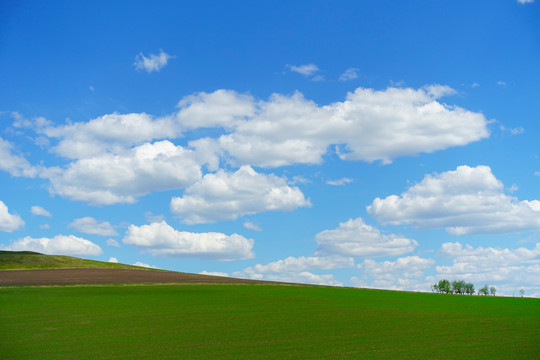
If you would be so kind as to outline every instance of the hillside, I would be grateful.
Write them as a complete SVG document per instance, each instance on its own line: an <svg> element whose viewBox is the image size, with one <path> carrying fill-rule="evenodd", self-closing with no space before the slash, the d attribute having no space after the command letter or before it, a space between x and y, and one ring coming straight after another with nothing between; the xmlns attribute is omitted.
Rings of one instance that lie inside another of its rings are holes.
<svg viewBox="0 0 540 360"><path fill-rule="evenodd" d="M59 255L45 255L40 253L28 251L0 251L0 270L25 270L48 269L60 269L83 268L118 269L147 269L136 266L130 265L89 260L69 256Z"/></svg>

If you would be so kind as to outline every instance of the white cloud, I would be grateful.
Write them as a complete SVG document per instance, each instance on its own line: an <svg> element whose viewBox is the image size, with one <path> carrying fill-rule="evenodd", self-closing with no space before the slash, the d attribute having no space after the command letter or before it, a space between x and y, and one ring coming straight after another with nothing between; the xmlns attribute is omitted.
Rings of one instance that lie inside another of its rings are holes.
<svg viewBox="0 0 540 360"><path fill-rule="evenodd" d="M305 76L310 76L315 74L315 73L319 71L319 69L315 64L309 63L311 64L306 64L297 66L293 65L287 65L287 66L292 72L296 72Z"/></svg>
<svg viewBox="0 0 540 360"><path fill-rule="evenodd" d="M137 70L144 70L150 73L155 71L158 72L167 65L168 60L174 57L166 53L161 49L159 55L151 54L147 57L141 53L137 54L134 64L133 64Z"/></svg>
<svg viewBox="0 0 540 360"><path fill-rule="evenodd" d="M342 81L349 81L358 78L358 69L356 68L348 68L344 73L340 75L339 80Z"/></svg>
<svg viewBox="0 0 540 360"><path fill-rule="evenodd" d="M325 230L316 235L315 239L318 245L316 252L318 254L337 254L345 256L362 257L396 256L413 251L418 244L415 240L405 238L395 234L386 235L382 234L378 229L364 223L363 219L359 218L355 219L351 219L344 223L340 223L338 228L333 230Z"/></svg>
<svg viewBox="0 0 540 360"><path fill-rule="evenodd" d="M504 81L497 81L497 85L502 86L503 86L503 87L507 85L508 84Z"/></svg>
<svg viewBox="0 0 540 360"><path fill-rule="evenodd" d="M426 290L427 284L423 283L421 278L424 276L424 271L435 264L435 260L431 259L423 258L416 256L401 257L394 261L377 262L371 259L367 259L357 267L362 271L361 277L350 279L358 286L366 286L378 288L401 290Z"/></svg>
<svg viewBox="0 0 540 360"><path fill-rule="evenodd" d="M99 222L95 219L91 217L84 217L73 220L67 227L72 227L81 232L88 234L94 234L104 236L115 236L119 234L116 231L108 221Z"/></svg>
<svg viewBox="0 0 540 360"><path fill-rule="evenodd" d="M146 267L145 268L160 269L156 266L155 266L144 263L138 261L132 265L142 267Z"/></svg>
<svg viewBox="0 0 540 360"><path fill-rule="evenodd" d="M326 181L326 184L334 186L343 186L353 182L353 179L348 178L344 177L346 178L343 178L335 180L330 180Z"/></svg>
<svg viewBox="0 0 540 360"><path fill-rule="evenodd" d="M540 293L540 243L536 243L534 249L529 249L522 247L515 249L488 247L474 247L457 242L441 244L440 255L452 258L452 266L436 266L437 278L444 278L461 279L481 285L487 283L492 285L496 284L499 289L508 295L515 291L517 293L518 289L525 284L529 284L528 293Z"/></svg>
<svg viewBox="0 0 540 360"><path fill-rule="evenodd" d="M289 257L283 260L280 260L263 265L259 264L244 269L241 273L246 275L259 274L267 274L271 273L276 274L294 274L308 270L319 269L328 269L349 268L354 267L354 261L353 257L333 255L331 256Z"/></svg>
<svg viewBox="0 0 540 360"><path fill-rule="evenodd" d="M308 284L318 285L335 286L343 286L343 283L335 279L332 274L326 274L320 275L305 271L295 274L271 274L264 276L264 280L272 281L293 283Z"/></svg>
<svg viewBox="0 0 540 360"><path fill-rule="evenodd" d="M231 173L220 170L214 174L207 174L199 181L187 188L183 197L173 197L170 204L171 211L183 218L183 223L192 224L207 223L222 220L234 220L240 216L267 211L290 211L300 207L311 205L298 188L288 186L286 179L272 175L260 174L248 166L242 166L238 171Z"/></svg>
<svg viewBox="0 0 540 360"><path fill-rule="evenodd" d="M232 90L227 90L221 89L210 93L202 92L192 95L184 97L179 103L180 110L177 114L177 118L182 127L188 129L218 127L231 128L243 121L248 117L253 117L255 110L254 98L250 95L240 94Z"/></svg>
<svg viewBox="0 0 540 360"><path fill-rule="evenodd" d="M118 263L118 259L114 257L111 257L108 261L108 262L113 263Z"/></svg>
<svg viewBox="0 0 540 360"><path fill-rule="evenodd" d="M203 271L198 274L204 275L217 276L223 277L227 277L230 276L226 273L222 272L215 272Z"/></svg>
<svg viewBox="0 0 540 360"><path fill-rule="evenodd" d="M183 188L202 177L200 167L193 158L193 152L164 140L153 144L147 143L136 147L121 155L106 154L73 162L66 168L50 174L50 192L73 200L84 201L94 205L108 205L118 203L132 203L136 201L136 197L145 195L153 191Z"/></svg>
<svg viewBox="0 0 540 360"><path fill-rule="evenodd" d="M247 229L249 229L255 231L262 231L262 229L257 225L251 222L247 221L242 225Z"/></svg>
<svg viewBox="0 0 540 360"><path fill-rule="evenodd" d="M31 213L34 215L50 217L52 216L51 213L42 207L40 206L32 206L31 209Z"/></svg>
<svg viewBox="0 0 540 360"><path fill-rule="evenodd" d="M295 273L270 273L268 274L254 273L236 272L232 274L233 277L242 278L247 278L257 280L261 280L292 283L320 285L337 286L343 286L342 282L336 280L332 274L326 274L320 275L305 271Z"/></svg>
<svg viewBox="0 0 540 360"><path fill-rule="evenodd" d="M508 233L540 230L540 201L536 200L528 201L520 201L503 193L504 186L492 173L490 168L486 166L478 166L474 168L467 166L460 166L454 171L449 171L441 174L427 175L420 183L413 186L399 196L391 195L384 199L376 198L371 205L367 207L368 213L382 223L391 224L412 224L419 228L444 228L450 233L456 235L473 234Z"/></svg>
<svg viewBox="0 0 540 360"><path fill-rule="evenodd" d="M454 90L446 86L432 85L417 90L408 88L389 88L383 91L360 88L348 95L345 101L322 106L306 99L299 92L289 96L273 94L268 101L255 101L249 106L250 98L233 92L205 94L203 99L185 101L181 111L183 123L192 128L200 123L203 128L210 125L228 128L229 133L205 142L214 142L229 162L236 166L244 164L266 167L275 167L300 163L309 164L320 163L331 145L337 145L338 153L343 160L381 161L387 164L397 157L441 150L451 147L464 145L488 137L487 121L483 115L454 106L449 106L437 101L440 97L454 94ZM208 101L213 94L219 99L226 96L232 105L230 110L225 110L226 106L222 101ZM194 114L192 120L187 116L190 112ZM222 111L223 116L212 116Z"/></svg>
<svg viewBox="0 0 540 360"><path fill-rule="evenodd" d="M106 152L117 154L122 153L133 145L137 145L155 139L176 138L181 134L180 125L171 117L165 117L154 119L149 115L142 113L121 114L113 113L96 118L86 122L78 122L56 127L46 127L42 132L49 137L61 139L58 145L53 148L55 152L64 157L74 159L90 158L96 156L101 156Z"/></svg>
<svg viewBox="0 0 540 360"><path fill-rule="evenodd" d="M63 235L58 235L52 238L34 238L28 237L18 240L7 246L3 246L1 249L15 251L32 251L52 255L64 255L87 256L94 256L101 255L103 252L101 248L96 244L88 240L71 235L67 236Z"/></svg>
<svg viewBox="0 0 540 360"><path fill-rule="evenodd" d="M517 0L518 3L523 4L533 3L535 1L533 0Z"/></svg>
<svg viewBox="0 0 540 360"><path fill-rule="evenodd" d="M11 143L1 138L0 139L0 170L8 172L11 176L20 177L26 177L33 178L37 176L39 172L38 168L31 165L23 156L19 155L13 153L13 147Z"/></svg>
<svg viewBox="0 0 540 360"><path fill-rule="evenodd" d="M139 227L131 224L123 240L124 244L134 245L155 256L160 257L200 258L224 261L254 258L252 250L254 241L237 234L229 235L211 232L207 233L194 233L177 231L165 222L148 224Z"/></svg>
<svg viewBox="0 0 540 360"><path fill-rule="evenodd" d="M26 224L23 220L19 215L15 214L10 214L7 207L4 202L0 201L0 231L7 232L12 232L24 226Z"/></svg>
<svg viewBox="0 0 540 360"><path fill-rule="evenodd" d="M118 241L113 239L108 239L106 243L107 243L108 246L119 247L120 247L120 245Z"/></svg>

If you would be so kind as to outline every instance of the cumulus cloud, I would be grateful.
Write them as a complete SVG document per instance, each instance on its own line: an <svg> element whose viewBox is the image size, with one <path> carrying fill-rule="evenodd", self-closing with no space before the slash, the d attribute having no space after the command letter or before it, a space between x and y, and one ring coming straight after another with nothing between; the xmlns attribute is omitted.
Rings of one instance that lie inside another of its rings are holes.
<svg viewBox="0 0 540 360"><path fill-rule="evenodd" d="M483 115L436 101L441 97L455 94L454 90L446 86L433 85L418 89L389 88L383 91L360 88L348 94L345 101L322 106L316 104L297 92L290 96L275 94L267 101L255 101L251 98L231 92L225 93L232 105L229 111L221 101L216 105L211 101L204 100L213 94L205 94L203 99L191 99L184 104L180 113L184 113L182 122L192 127L200 123L203 128L210 124L228 129L230 133L213 140L231 164L238 166L244 164L265 167L275 167L300 163L307 164L321 163L330 146L334 145L343 160L381 161L387 164L397 157L441 150L451 147L464 145L488 137L487 121ZM187 117L193 105L194 121ZM220 98L226 95L220 90L215 95ZM216 117L212 115L221 111L225 115ZM248 106L250 98L253 106ZM204 103L204 112L200 109Z"/></svg>
<svg viewBox="0 0 540 360"><path fill-rule="evenodd" d="M90 158L108 152L116 154L121 153L132 146L156 139L177 138L181 133L179 124L171 117L166 117L155 119L144 113L119 114L114 112L85 122L78 122L55 127L51 126L44 129L43 133L49 137L60 139L59 143L52 150L65 158L75 159Z"/></svg>
<svg viewBox="0 0 540 360"><path fill-rule="evenodd" d="M1 247L5 250L18 251L32 251L52 255L64 255L87 256L94 256L101 255L103 252L101 248L96 244L88 240L71 235L67 236L63 235L58 235L52 238L36 238L28 237L15 241L10 245Z"/></svg>
<svg viewBox="0 0 540 360"><path fill-rule="evenodd" d="M295 274L271 274L265 275L263 279L269 281L286 282L290 283L311 284L315 285L338 286L343 286L343 283L335 279L333 274L314 274L310 272L305 271Z"/></svg>
<svg viewBox="0 0 540 360"><path fill-rule="evenodd" d="M316 252L318 254L334 254L346 256L361 257L370 257L393 256L401 255L405 253L413 251L418 244L415 240L405 238L398 235L391 234L387 235L383 234L375 227L365 224L362 218L351 219L344 223L340 223L338 228L333 230L325 230L316 235L315 239L318 245Z"/></svg>
<svg viewBox="0 0 540 360"><path fill-rule="evenodd" d="M377 262L371 259L364 260L358 267L363 274L359 277L355 277L350 280L357 286L367 286L375 288L402 290L426 290L426 284L422 283L422 278L425 270L435 264L435 260L415 256L401 257L394 261Z"/></svg>
<svg viewBox="0 0 540 360"><path fill-rule="evenodd" d="M99 222L95 219L91 217L84 217L73 220L67 227L72 227L81 232L88 234L94 234L104 236L115 236L119 234L116 231L108 221Z"/></svg>
<svg viewBox="0 0 540 360"><path fill-rule="evenodd" d="M108 246L119 247L120 247L120 245L118 241L113 239L108 239L106 243L107 243Z"/></svg>
<svg viewBox="0 0 540 360"><path fill-rule="evenodd" d="M38 168L31 165L25 157L21 155L15 154L12 144L4 139L0 138L0 170L8 172L11 176L20 177L26 177L33 178L37 176L39 172Z"/></svg>
<svg viewBox="0 0 540 360"><path fill-rule="evenodd" d="M51 213L42 207L40 206L32 206L31 209L31 213L34 215L49 217L53 216L51 214Z"/></svg>
<svg viewBox="0 0 540 360"><path fill-rule="evenodd" d="M126 244L133 245L150 253L154 256L161 257L199 258L225 261L247 259L255 257L252 249L254 241L237 234L227 235L220 233L211 232L207 233L197 233L178 231L173 228L165 222L161 222L148 225L139 226L131 225L122 241Z"/></svg>
<svg viewBox="0 0 540 360"><path fill-rule="evenodd" d="M107 154L78 160L69 164L67 168L53 172L49 175L50 183L50 192L74 200L87 202L93 205L108 205L118 203L132 203L136 201L136 197L141 196L153 191L183 188L197 180L201 177L200 165L194 160L192 151L165 141L144 144L136 147L121 155Z"/></svg>
<svg viewBox="0 0 540 360"><path fill-rule="evenodd" d="M540 293L540 243L536 243L534 249L529 249L522 247L515 249L488 247L474 247L456 242L442 244L440 254L447 257L452 258L452 265L446 266L437 266L436 270L438 278L450 278L461 279L472 282L481 283L497 284L499 289L508 294L516 290L524 284L529 284L528 292Z"/></svg>
<svg viewBox="0 0 540 360"><path fill-rule="evenodd" d="M247 221L242 225L247 229L249 229L255 231L262 231L262 230L258 225L248 221Z"/></svg>
<svg viewBox="0 0 540 360"><path fill-rule="evenodd" d="M0 201L0 231L8 232L12 232L24 226L25 224L24 220L20 216L16 214L10 214L7 207L4 202Z"/></svg>
<svg viewBox="0 0 540 360"><path fill-rule="evenodd" d="M349 81L358 78L358 69L356 68L348 68L344 73L340 75L339 80L342 81Z"/></svg>
<svg viewBox="0 0 540 360"><path fill-rule="evenodd" d="M174 57L166 53L162 49L158 55L152 53L147 57L141 53L137 55L134 63L135 69L140 70L144 70L150 73L155 71L158 72L167 65L168 60Z"/></svg>
<svg viewBox="0 0 540 360"><path fill-rule="evenodd" d="M243 166L233 174L219 169L217 173L207 174L200 180L187 188L183 197L173 197L170 203L170 208L172 212L182 217L184 223L191 224L207 223L222 220L234 220L243 215L253 214L266 211L290 211L297 208L311 205L298 188L288 186L286 179L275 176L258 173L249 166Z"/></svg>
<svg viewBox="0 0 540 360"><path fill-rule="evenodd" d="M450 171L440 174L428 175L419 183L413 186L399 196L392 195L382 199L377 197L367 209L368 213L382 223L397 225L402 224L412 224L419 228L444 228L452 235L510 233L540 230L540 200L520 201L503 193L504 187L501 181L493 175L490 168L486 166L471 167L467 166L460 166L454 171Z"/></svg>
<svg viewBox="0 0 540 360"><path fill-rule="evenodd" d="M220 272L203 271L198 274L204 275L217 276L223 277L227 277L230 275L226 274L228 273Z"/></svg>
<svg viewBox="0 0 540 360"><path fill-rule="evenodd" d="M133 264L135 266L136 266L148 268L155 269L160 269L156 266L155 266L144 263L138 261Z"/></svg>
<svg viewBox="0 0 540 360"><path fill-rule="evenodd" d="M343 178L335 180L330 180L326 181L326 184L334 186L343 186L353 182L353 179L348 178L344 177L346 178Z"/></svg>
<svg viewBox="0 0 540 360"><path fill-rule="evenodd" d="M319 69L315 64L309 63L310 64L298 65L300 66L291 65L287 65L288 68L293 72L295 72L303 75L308 77L314 75L317 71L318 73Z"/></svg>
<svg viewBox="0 0 540 360"><path fill-rule="evenodd" d="M118 263L118 259L114 257L111 257L108 261L108 262L113 263Z"/></svg>
<svg viewBox="0 0 540 360"><path fill-rule="evenodd" d="M354 267L354 259L350 257L334 255L330 256L290 257L263 265L259 264L249 267L242 271L243 274L251 275L256 274L267 274L271 273L276 274L292 274L315 269L328 269L349 268Z"/></svg>
<svg viewBox="0 0 540 360"><path fill-rule="evenodd" d="M217 127L232 128L249 117L253 116L255 112L255 104L252 96L238 93L232 90L227 90L221 89L210 93L202 92L192 95L184 97L178 104L180 109L176 116L178 121L184 129L206 128Z"/></svg>

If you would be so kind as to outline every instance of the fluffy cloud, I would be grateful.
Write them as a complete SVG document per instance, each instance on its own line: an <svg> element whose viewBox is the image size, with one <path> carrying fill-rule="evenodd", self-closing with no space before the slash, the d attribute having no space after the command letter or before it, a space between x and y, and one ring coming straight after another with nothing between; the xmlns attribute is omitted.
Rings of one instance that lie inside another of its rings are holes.
<svg viewBox="0 0 540 360"><path fill-rule="evenodd" d="M118 259L114 257L111 257L108 261L108 262L113 263L118 263Z"/></svg>
<svg viewBox="0 0 540 360"><path fill-rule="evenodd" d="M88 240L71 235L67 236L62 235L58 235L52 238L34 238L28 237L15 241L11 245L2 247L4 250L19 251L32 251L52 255L64 255L87 256L94 256L101 255L103 252L101 248L96 244Z"/></svg>
<svg viewBox="0 0 540 360"><path fill-rule="evenodd" d="M158 269L158 267L153 265L151 265L137 261L132 265L136 266L148 268L154 269Z"/></svg>
<svg viewBox="0 0 540 360"><path fill-rule="evenodd" d="M190 129L210 127L217 127L232 128L248 117L254 116L255 110L254 98L248 95L239 94L234 91L221 89L211 93L202 92L192 95L184 97L179 103L180 110L177 114L177 119L183 128Z"/></svg>
<svg viewBox="0 0 540 360"><path fill-rule="evenodd" d="M175 197L171 200L170 207L171 211L182 217L184 222L188 224L206 223L221 220L234 220L240 216L267 211L290 211L302 206L310 206L310 202L297 187L291 187L287 185L286 179L272 175L260 174L248 166L242 166L237 172L230 173L220 170L216 173L206 175L199 181L187 188L183 197Z"/></svg>
<svg viewBox="0 0 540 360"><path fill-rule="evenodd" d="M344 73L340 75L339 80L342 81L348 81L356 79L358 76L357 71L359 70L355 68L348 68Z"/></svg>
<svg viewBox="0 0 540 360"><path fill-rule="evenodd" d="M529 249L522 247L515 249L487 247L474 247L457 242L441 244L440 255L452 258L452 266L437 266L436 271L439 278L463 279L471 282L481 283L496 284L498 289L508 294L515 292L524 284L531 284L527 289L527 294L540 294L540 243L536 243L534 249Z"/></svg>
<svg viewBox="0 0 540 360"><path fill-rule="evenodd" d="M337 254L345 256L362 257L396 256L413 251L418 244L415 240L405 238L394 234L386 235L382 234L378 229L364 223L363 219L359 218L355 219L351 219L344 223L340 223L338 228L333 230L326 230L316 235L315 239L318 245L316 254Z"/></svg>
<svg viewBox="0 0 540 360"><path fill-rule="evenodd" d="M1 200L0 203L0 231L8 232L12 232L22 227L25 223L19 215L14 215L9 213L8 208Z"/></svg>
<svg viewBox="0 0 540 360"><path fill-rule="evenodd" d="M331 145L336 145L339 156L344 160L381 161L387 164L397 157L435 151L467 144L488 137L487 122L484 116L455 106L448 106L436 100L456 92L447 86L433 85L418 89L389 88L383 91L360 88L348 94L345 101L322 106L306 99L299 92L289 96L273 94L268 101L255 101L249 97L224 90L182 101L182 122L192 127L199 123L204 127L211 125L227 128L231 131L215 140L234 165L246 164L267 167L274 167L302 163L309 164L320 163ZM231 104L230 110L220 99L226 97ZM194 120L190 120L188 116L193 111ZM213 115L222 112L223 116ZM217 99L210 101L213 96Z"/></svg>
<svg viewBox="0 0 540 360"><path fill-rule="evenodd" d="M343 186L353 182L353 179L348 178L344 177L346 178L343 178L335 180L330 180L326 181L326 184L334 186Z"/></svg>
<svg viewBox="0 0 540 360"><path fill-rule="evenodd" d="M343 286L342 282L336 280L332 274L324 274L320 275L311 273L311 272L304 271L299 273L293 274L271 274L264 276L261 280L275 281L282 282L294 283L307 284L319 285L336 286Z"/></svg>
<svg viewBox="0 0 540 360"><path fill-rule="evenodd" d="M293 72L295 72L301 74L305 76L309 76L313 75L320 70L319 69L315 64L306 64L297 66L293 65L288 65L287 67Z"/></svg>
<svg viewBox="0 0 540 360"><path fill-rule="evenodd" d="M307 270L320 269L350 268L354 266L354 258L342 256L337 256L333 256L319 257L318 256L304 257L291 257L264 265L259 264L249 267L242 271L243 274L251 275L256 274L269 274L267 273L282 274L299 273Z"/></svg>
<svg viewBox="0 0 540 360"><path fill-rule="evenodd" d="M47 127L43 131L48 137L59 138L60 142L52 149L57 153L65 158L75 159L88 158L101 155L106 152L118 154L124 151L133 145L141 144L146 141L157 139L174 138L180 135L180 128L178 123L171 117L155 119L144 113L119 114L114 112L86 122L80 122L54 127Z"/></svg>
<svg viewBox="0 0 540 360"><path fill-rule="evenodd" d="M199 164L193 159L192 151L173 144L166 140L151 144L147 143L136 147L121 155L105 154L95 157L77 160L64 169L49 174L51 184L50 192L73 200L85 201L93 205L106 205L118 203L134 203L136 197L144 195L152 191L182 188L201 178L201 172Z"/></svg>
<svg viewBox="0 0 540 360"><path fill-rule="evenodd" d="M424 276L424 271L435 264L435 260L423 258L416 256L401 257L394 261L377 262L371 259L367 259L357 267L362 271L362 277L356 277L351 280L358 286L368 286L376 288L403 290L426 290L426 284L422 284L420 278Z"/></svg>
<svg viewBox="0 0 540 360"><path fill-rule="evenodd" d="M211 259L224 261L254 258L252 250L254 241L237 234L227 235L220 233L194 233L177 231L165 222L161 222L148 225L139 226L131 225L122 241L126 244L134 245L158 257L178 257Z"/></svg>
<svg viewBox="0 0 540 360"><path fill-rule="evenodd" d="M37 176L39 172L39 169L31 165L23 156L19 155L13 153L13 147L11 143L1 138L0 139L0 170L8 172L11 176L22 177L28 177L33 178Z"/></svg>
<svg viewBox="0 0 540 360"><path fill-rule="evenodd" d="M31 209L31 213L34 215L50 217L52 216L51 213L42 207L40 206L32 206Z"/></svg>
<svg viewBox="0 0 540 360"><path fill-rule="evenodd" d="M156 54L151 54L147 57L140 53L136 56L136 59L134 65L137 70L144 70L150 73L155 71L158 72L164 67L166 66L169 59L174 57L160 50L160 52L157 56Z"/></svg>
<svg viewBox="0 0 540 360"><path fill-rule="evenodd" d="M67 226L72 227L83 233L100 235L103 236L114 236L119 235L109 222L99 222L95 219L91 217L85 217L76 219Z"/></svg>
<svg viewBox="0 0 540 360"><path fill-rule="evenodd" d="M504 186L492 173L490 168L486 166L471 167L467 166L460 166L456 170L434 175L427 175L420 183L413 186L399 196L392 195L384 199L376 198L371 205L367 207L369 214L381 222L395 225L400 224L412 224L420 228L439 228L444 227L450 233L455 235L489 233L507 233L540 230L540 200L518 201L516 198L503 194Z"/></svg>

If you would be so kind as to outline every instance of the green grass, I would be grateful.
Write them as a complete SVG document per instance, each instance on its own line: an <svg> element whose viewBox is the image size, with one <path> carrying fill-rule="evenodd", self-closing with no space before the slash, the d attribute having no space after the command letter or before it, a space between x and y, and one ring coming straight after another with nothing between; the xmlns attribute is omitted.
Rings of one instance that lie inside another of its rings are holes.
<svg viewBox="0 0 540 360"><path fill-rule="evenodd" d="M137 285L124 286L0 287L0 358L5 359L332 359L336 358L351 359L540 359L540 299L441 295L326 287L264 285Z"/></svg>
<svg viewBox="0 0 540 360"><path fill-rule="evenodd" d="M116 263L111 263L82 259L74 257L58 255L46 255L34 252L26 251L15 252L11 251L0 251L0 270L25 270L48 269L73 268L129 268L140 269L141 267Z"/></svg>

